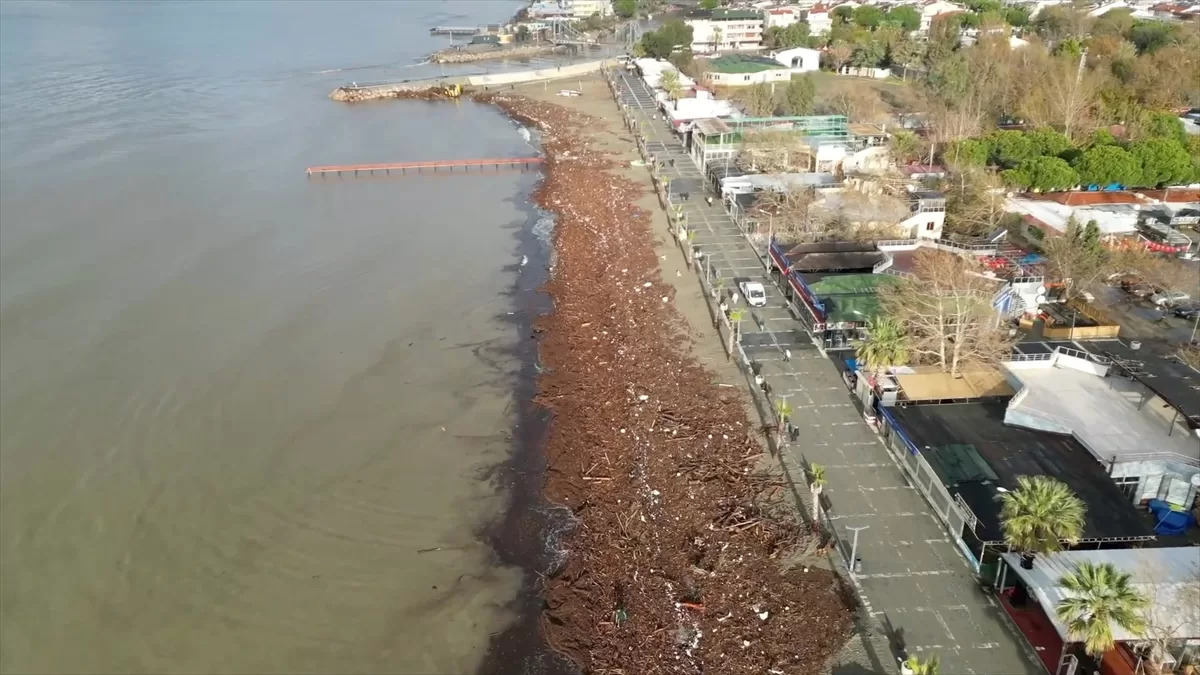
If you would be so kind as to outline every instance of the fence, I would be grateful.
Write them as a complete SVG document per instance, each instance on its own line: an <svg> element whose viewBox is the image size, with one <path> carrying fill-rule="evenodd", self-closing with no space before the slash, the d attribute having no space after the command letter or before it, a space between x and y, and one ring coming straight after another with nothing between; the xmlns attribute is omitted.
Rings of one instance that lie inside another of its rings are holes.
<svg viewBox="0 0 1200 675"><path fill-rule="evenodd" d="M963 530L968 523L972 523L972 531L977 519L961 499L957 500L952 497L943 484L941 479L923 457L916 446L903 432L895 419L886 407L880 407L880 411L885 424L883 436L885 445L929 503L955 539L961 541Z"/></svg>

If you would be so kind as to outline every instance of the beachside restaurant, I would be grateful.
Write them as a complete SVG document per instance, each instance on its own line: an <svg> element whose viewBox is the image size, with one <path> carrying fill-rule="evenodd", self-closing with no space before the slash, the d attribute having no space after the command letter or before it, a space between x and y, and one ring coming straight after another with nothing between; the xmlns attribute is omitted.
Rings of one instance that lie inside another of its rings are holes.
<svg viewBox="0 0 1200 675"><path fill-rule="evenodd" d="M770 247L771 273L784 289L784 293L806 330L827 350L852 350L865 338L867 323L881 312L878 291L883 287L901 282L897 277L873 274L872 270L886 258L874 245L849 242L825 242L792 244L774 239Z"/></svg>
<svg viewBox="0 0 1200 675"><path fill-rule="evenodd" d="M1192 547L1067 551L1036 557L1030 566L1016 553L1004 553L994 575L994 591L1001 606L1051 674L1147 675L1194 674L1200 672L1200 550ZM1132 575L1135 588L1150 601L1146 616L1150 628L1143 634L1135 634L1114 623L1111 628L1116 645L1100 658L1088 656L1081 643L1071 637L1055 611L1060 602L1071 594L1061 585L1061 579L1083 562L1113 565L1118 571Z"/></svg>
<svg viewBox="0 0 1200 675"><path fill-rule="evenodd" d="M1083 501L1087 512L1084 530L1077 548L1104 549L1145 545L1155 540L1155 534L1144 518L1090 452L1072 436L1012 426L1005 421L1012 390L1001 373L994 371L967 372L960 379L941 372L900 373L874 377L878 394L877 423L885 444L929 499L965 555L983 578L991 579L1005 545L999 495L1016 488L1019 476L1046 475L1064 483ZM901 399L888 390L898 384L905 392Z"/></svg>

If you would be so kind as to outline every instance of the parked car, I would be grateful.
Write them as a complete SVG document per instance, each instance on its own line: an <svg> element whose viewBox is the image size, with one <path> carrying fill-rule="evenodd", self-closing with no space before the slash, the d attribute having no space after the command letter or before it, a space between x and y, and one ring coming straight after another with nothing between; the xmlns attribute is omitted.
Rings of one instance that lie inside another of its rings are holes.
<svg viewBox="0 0 1200 675"><path fill-rule="evenodd" d="M1149 283L1141 283L1132 285L1126 289L1127 291L1136 297L1141 298L1148 298L1160 293L1164 290Z"/></svg>
<svg viewBox="0 0 1200 675"><path fill-rule="evenodd" d="M1191 304L1178 306L1173 309L1173 314L1177 317L1190 320L1200 317L1200 303L1193 303Z"/></svg>
<svg viewBox="0 0 1200 675"><path fill-rule="evenodd" d="M1172 307L1190 300L1190 294L1180 291L1163 291L1154 294L1149 297L1150 302L1156 306L1161 307Z"/></svg>
<svg viewBox="0 0 1200 675"><path fill-rule="evenodd" d="M762 283L751 281L739 282L739 287L748 304L755 307L765 306L767 303L765 289Z"/></svg>

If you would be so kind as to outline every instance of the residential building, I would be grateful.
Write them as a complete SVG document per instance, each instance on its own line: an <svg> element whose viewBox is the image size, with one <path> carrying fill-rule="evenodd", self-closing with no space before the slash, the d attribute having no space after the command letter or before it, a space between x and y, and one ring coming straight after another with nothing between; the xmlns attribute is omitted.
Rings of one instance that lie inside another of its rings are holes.
<svg viewBox="0 0 1200 675"><path fill-rule="evenodd" d="M713 10L693 10L685 15L685 23L693 28L692 51L698 53L711 53L721 51L761 50L765 20L762 13L757 11L736 9L715 9Z"/></svg>
<svg viewBox="0 0 1200 675"><path fill-rule="evenodd" d="M596 15L603 17L609 16L613 13L613 9L611 0L562 0L564 6L574 18L585 19L591 16Z"/></svg>
<svg viewBox="0 0 1200 675"><path fill-rule="evenodd" d="M819 70L820 66L820 50L804 48L794 48L775 53L773 57L776 61L794 71L807 72Z"/></svg>
<svg viewBox="0 0 1200 675"><path fill-rule="evenodd" d="M919 30L924 31L928 31L936 18L940 16L957 13L962 13L967 11L967 7L947 0L926 0L921 3L917 7L921 13L921 21Z"/></svg>
<svg viewBox="0 0 1200 675"><path fill-rule="evenodd" d="M778 27L786 27L797 23L800 19L801 9L794 6L786 6L767 9L764 13L765 21L765 28Z"/></svg>
<svg viewBox="0 0 1200 675"><path fill-rule="evenodd" d="M810 8L805 15L804 19L809 25L811 35L823 35L829 33L832 29L833 25L832 6L819 3Z"/></svg>
<svg viewBox="0 0 1200 675"><path fill-rule="evenodd" d="M764 57L744 54L731 54L708 60L708 69L704 75L706 83L716 86L747 86L764 83L787 82L792 74L790 69L776 60Z"/></svg>

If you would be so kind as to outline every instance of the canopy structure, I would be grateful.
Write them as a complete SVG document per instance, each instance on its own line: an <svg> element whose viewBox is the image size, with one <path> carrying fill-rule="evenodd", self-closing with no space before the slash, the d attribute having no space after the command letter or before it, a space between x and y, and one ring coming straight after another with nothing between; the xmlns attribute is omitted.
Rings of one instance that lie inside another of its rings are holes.
<svg viewBox="0 0 1200 675"><path fill-rule="evenodd" d="M1168 618L1158 630L1172 630L1174 639L1189 640L1200 638L1200 558L1195 547L1173 547L1165 548L1122 549L1060 552L1045 556L1038 556L1032 569L1021 568L1019 553L1001 554L1010 570L1020 578L1028 588L1030 596L1036 599L1065 643L1075 641L1068 637L1066 628L1057 617L1055 609L1061 600L1071 594L1059 585L1060 579L1081 563L1110 564L1120 571L1132 575L1133 583L1149 600L1156 614ZM1146 639L1141 635L1132 633L1118 625L1112 625L1112 633L1116 642L1136 642Z"/></svg>

